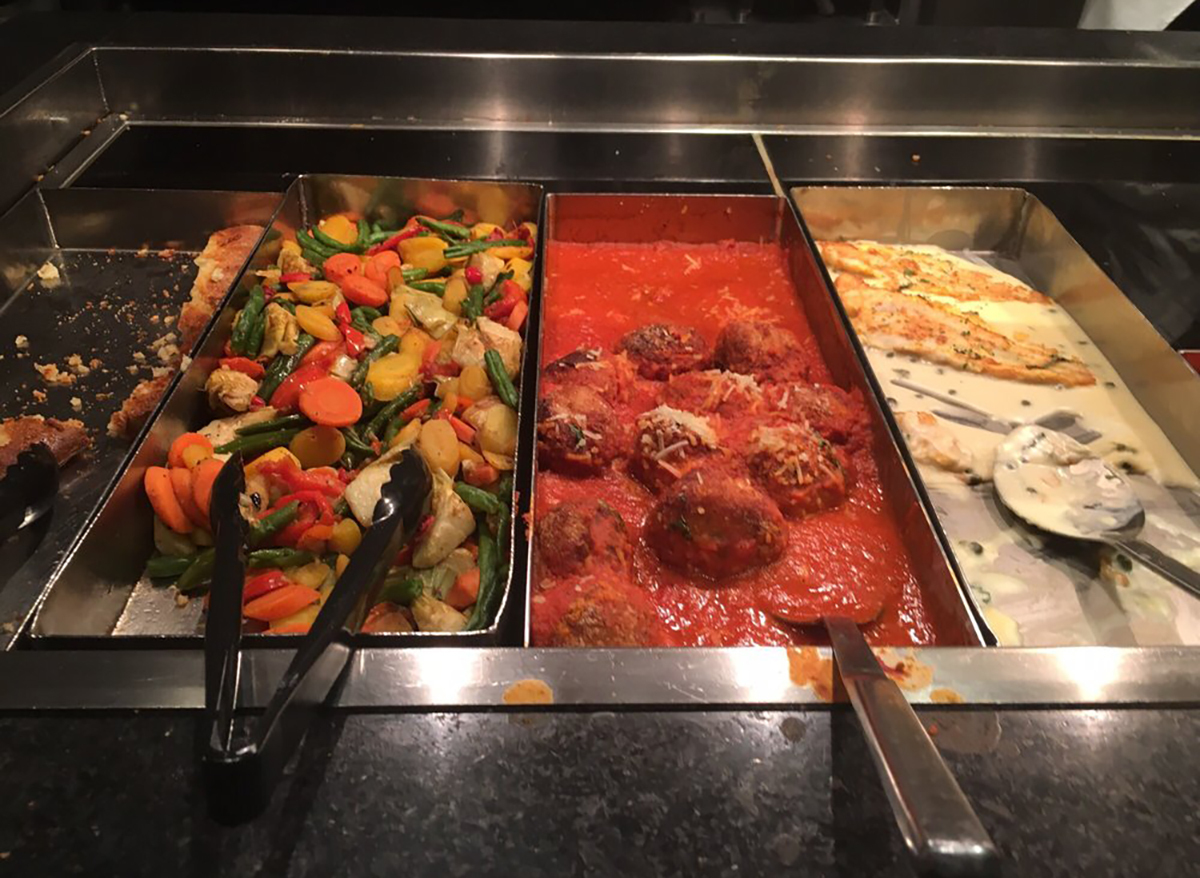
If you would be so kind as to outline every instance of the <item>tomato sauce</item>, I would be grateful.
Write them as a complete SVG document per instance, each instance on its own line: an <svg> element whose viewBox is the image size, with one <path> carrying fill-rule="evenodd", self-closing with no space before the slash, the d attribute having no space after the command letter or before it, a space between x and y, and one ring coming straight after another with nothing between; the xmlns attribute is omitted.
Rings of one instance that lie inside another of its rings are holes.
<svg viewBox="0 0 1200 878"><path fill-rule="evenodd" d="M825 642L824 631L781 624L760 607L757 597L766 589L881 594L885 599L883 614L864 629L872 643L891 645L933 644L938 640L897 526L885 509L877 468L864 436L851 460L856 479L847 501L835 509L798 520L788 518L788 547L780 560L726 581L712 582L690 577L665 567L642 537L643 524L657 500L654 495L618 464L597 477L577 478L539 469L534 521L563 500L601 497L623 515L632 537L634 584L646 590L676 644L694 646L775 645ZM734 319L771 321L793 331L801 342L803 357L814 382L833 383L791 281L781 246L744 242L624 244L549 242L544 299L542 366L582 347L611 351L622 334L649 323L666 322L694 327L713 345L724 325ZM656 405L660 383L640 380L627 402L611 400L624 423ZM535 590L547 580L535 560Z"/></svg>

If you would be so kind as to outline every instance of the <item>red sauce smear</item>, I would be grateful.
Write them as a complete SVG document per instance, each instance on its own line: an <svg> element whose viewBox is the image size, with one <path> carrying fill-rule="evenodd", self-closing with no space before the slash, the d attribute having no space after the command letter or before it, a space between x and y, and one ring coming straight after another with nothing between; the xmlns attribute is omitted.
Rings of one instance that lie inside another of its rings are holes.
<svg viewBox="0 0 1200 878"><path fill-rule="evenodd" d="M897 525L885 509L876 464L865 441L852 459L856 479L847 501L835 509L798 520L787 519L788 547L780 560L726 581L711 582L686 576L664 566L640 535L657 497L618 465L597 477L577 478L539 469L534 522L563 500L602 498L623 515L632 539L634 583L646 591L675 644L690 646L775 645L826 643L822 629L782 624L758 606L755 595L768 588L878 590L888 596L881 616L863 629L871 642L883 645L928 645L938 640ZM833 383L797 298L779 245L736 242L709 244L626 244L549 242L545 293L542 366L580 348L602 348L610 353L622 334L652 322L669 322L696 328L713 345L722 327L732 320L767 320L791 330L799 339L814 382ZM627 424L656 404L656 382L644 381L625 403L613 401L618 414ZM535 559L535 594L549 579ZM539 608L553 602L535 597L532 608L536 625Z"/></svg>

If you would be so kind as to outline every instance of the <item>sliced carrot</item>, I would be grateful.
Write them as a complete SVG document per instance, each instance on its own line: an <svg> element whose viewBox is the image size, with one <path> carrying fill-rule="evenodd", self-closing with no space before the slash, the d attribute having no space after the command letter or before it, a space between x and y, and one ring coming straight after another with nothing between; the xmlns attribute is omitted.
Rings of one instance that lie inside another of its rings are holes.
<svg viewBox="0 0 1200 878"><path fill-rule="evenodd" d="M191 533L193 525L176 497L170 474L166 468L152 466L147 468L144 478L144 487L156 514L171 530L182 534Z"/></svg>
<svg viewBox="0 0 1200 878"><path fill-rule="evenodd" d="M322 271L326 279L340 286L342 281L347 277L361 274L363 270L363 264L357 255L350 253L338 253L325 260L322 266Z"/></svg>
<svg viewBox="0 0 1200 878"><path fill-rule="evenodd" d="M518 302L514 307L506 322L506 327L513 331L519 331L527 316L528 312L528 305L524 302Z"/></svg>
<svg viewBox="0 0 1200 878"><path fill-rule="evenodd" d="M202 514L208 519L210 513L211 495L216 479L222 469L223 463L214 459L204 460L199 464L193 476L193 495L196 505Z"/></svg>
<svg viewBox="0 0 1200 878"><path fill-rule="evenodd" d="M311 623L307 622L296 622L285 625L269 627L265 633L270 634L307 634L311 628Z"/></svg>
<svg viewBox="0 0 1200 878"><path fill-rule="evenodd" d="M376 254L366 263L364 275L367 279L384 289L388 289L388 271L394 268L400 268L402 263L398 254L393 250L385 250Z"/></svg>
<svg viewBox="0 0 1200 878"><path fill-rule="evenodd" d="M209 526L206 516L201 512L194 499L192 471L182 467L175 467L168 470L176 498L190 521L197 527L207 530Z"/></svg>
<svg viewBox="0 0 1200 878"><path fill-rule="evenodd" d="M302 533L297 541L296 548L313 552L319 554L323 554L328 540L333 536L333 525L315 524Z"/></svg>
<svg viewBox="0 0 1200 878"><path fill-rule="evenodd" d="M243 608L243 615L248 618L266 622L274 621L291 615L318 601L320 596L317 590L297 584L290 584L274 590L245 604Z"/></svg>
<svg viewBox="0 0 1200 878"><path fill-rule="evenodd" d="M353 304L374 307L379 307L389 302L389 295L384 287L361 275L350 275L342 279L339 285L345 298Z"/></svg>
<svg viewBox="0 0 1200 878"><path fill-rule="evenodd" d="M344 427L356 423L362 415L363 410L362 401L357 391L346 382L333 377L327 377L312 381L304 386L299 395L299 410L317 424L336 427Z"/></svg>
<svg viewBox="0 0 1200 878"><path fill-rule="evenodd" d="M192 466L207 457L212 457L213 447L210 441L199 433L189 432L181 435L172 443L168 455L168 466L173 467L182 467L189 466L185 457L185 452L190 446L197 445L208 452L200 458L193 460Z"/></svg>
<svg viewBox="0 0 1200 878"><path fill-rule="evenodd" d="M444 601L456 609L463 610L477 601L480 584L480 569L476 567L459 575L447 593Z"/></svg>
<svg viewBox="0 0 1200 878"><path fill-rule="evenodd" d="M455 433L459 440L468 445L473 444L476 432L474 428L454 415L450 415L448 419Z"/></svg>
<svg viewBox="0 0 1200 878"><path fill-rule="evenodd" d="M406 421L412 420L423 414L430 406L432 402L428 397L415 403L407 408L401 413L401 417Z"/></svg>

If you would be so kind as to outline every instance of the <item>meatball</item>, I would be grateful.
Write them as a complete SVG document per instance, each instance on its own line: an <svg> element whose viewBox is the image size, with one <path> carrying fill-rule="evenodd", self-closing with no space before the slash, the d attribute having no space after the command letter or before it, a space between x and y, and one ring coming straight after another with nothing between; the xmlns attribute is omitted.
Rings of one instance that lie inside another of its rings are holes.
<svg viewBox="0 0 1200 878"><path fill-rule="evenodd" d="M670 645L669 635L647 594L620 576L608 574L560 584L532 598L531 640L534 646L569 647L641 647Z"/></svg>
<svg viewBox="0 0 1200 878"><path fill-rule="evenodd" d="M539 459L546 468L566 474L586 476L599 472L622 453L625 431L611 406L594 391L586 387L569 385L549 390L539 402L537 431Z"/></svg>
<svg viewBox="0 0 1200 878"><path fill-rule="evenodd" d="M660 491L688 472L718 453L718 436L707 418L664 405L640 415L636 422L636 436L630 460L630 472L652 491Z"/></svg>
<svg viewBox="0 0 1200 878"><path fill-rule="evenodd" d="M663 393L663 402L673 407L701 414L715 413L728 417L743 417L757 412L762 409L764 402L763 392L754 376L718 370L697 371L671 376Z"/></svg>
<svg viewBox="0 0 1200 878"><path fill-rule="evenodd" d="M667 565L683 572L718 579L734 576L778 559L784 552L787 537L783 515L772 499L746 478L718 468L695 469L679 479L663 496L648 518L646 533L647 542Z"/></svg>
<svg viewBox="0 0 1200 878"><path fill-rule="evenodd" d="M548 573L558 577L575 575L600 570L627 572L630 566L629 543L625 522L619 513L603 500L574 500L560 503L535 522L536 537L539 556Z"/></svg>
<svg viewBox="0 0 1200 878"><path fill-rule="evenodd" d="M807 425L793 422L759 426L751 433L746 453L748 467L753 478L758 481L786 514L799 517L832 508L845 501L850 482L846 461L839 450Z"/></svg>
<svg viewBox="0 0 1200 878"><path fill-rule="evenodd" d="M608 356L599 348L580 348L546 365L544 372L547 379L555 383L572 384L588 387L607 399L622 400L628 398L629 386L634 376L633 367L624 355Z"/></svg>
<svg viewBox="0 0 1200 878"><path fill-rule="evenodd" d="M769 387L767 395L767 408L775 410L787 418L799 422L806 422L825 438L832 442L840 444L858 444L866 439L868 424L866 412L860 399L833 385L791 383Z"/></svg>
<svg viewBox="0 0 1200 878"><path fill-rule="evenodd" d="M735 321L726 325L718 337L715 358L718 365L733 372L752 375L761 381L771 380L778 381L807 376L806 357L799 340L791 331L768 323L755 321Z"/></svg>
<svg viewBox="0 0 1200 878"><path fill-rule="evenodd" d="M698 331L692 328L669 324L656 323L643 326L624 335L617 343L616 350L625 353L643 377L655 380L664 380L673 374L705 368L711 360L711 353L708 344Z"/></svg>

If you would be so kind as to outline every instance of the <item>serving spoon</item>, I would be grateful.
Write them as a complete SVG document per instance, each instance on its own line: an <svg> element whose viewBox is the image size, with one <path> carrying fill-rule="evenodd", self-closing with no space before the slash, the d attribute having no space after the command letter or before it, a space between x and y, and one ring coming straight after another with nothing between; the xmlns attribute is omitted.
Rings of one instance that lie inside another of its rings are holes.
<svg viewBox="0 0 1200 878"><path fill-rule="evenodd" d="M1030 424L1013 430L996 449L993 477L998 497L1017 517L1042 530L1065 537L1108 544L1135 559L1174 584L1200 598L1200 574L1137 537L1145 523L1145 511L1128 480L1089 449L1063 433Z"/></svg>
<svg viewBox="0 0 1200 878"><path fill-rule="evenodd" d="M877 591L862 596L847 588L822 587L798 593L777 586L759 596L759 605L778 619L793 625L805 626L823 624L829 635L839 674L863 730L873 760L907 848L921 874L946 875L993 875L999 872L999 853L924 727L894 680L884 671L859 628L879 618L887 597Z"/></svg>

